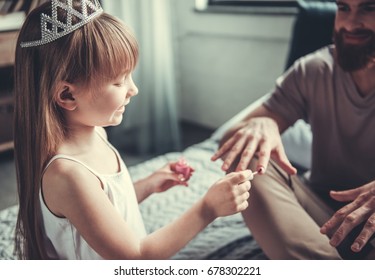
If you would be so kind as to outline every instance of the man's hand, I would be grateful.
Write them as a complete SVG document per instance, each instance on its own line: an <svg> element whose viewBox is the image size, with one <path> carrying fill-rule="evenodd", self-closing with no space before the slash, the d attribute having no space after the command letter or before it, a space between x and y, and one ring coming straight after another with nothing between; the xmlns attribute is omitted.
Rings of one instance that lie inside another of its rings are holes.
<svg viewBox="0 0 375 280"><path fill-rule="evenodd" d="M239 171L247 169L250 162L254 155L258 155L258 163L256 169L258 171L262 174L266 171L270 158L274 159L287 173L292 175L296 174L296 170L289 161L286 155L281 139L278 125L271 117L256 117L241 123L237 126L236 130L225 136L226 140L221 146L211 159L214 161L219 158L223 158L224 162L222 166L223 171L227 171L234 163L238 158L239 161L235 170Z"/></svg>
<svg viewBox="0 0 375 280"><path fill-rule="evenodd" d="M337 211L321 228L321 233L331 236L330 243L332 246L337 247L354 227L366 221L366 222L361 232L357 237L351 246L352 251L357 252L361 251L364 246L375 232L375 181L354 189L343 191L331 191L330 194L333 199L344 202L353 201Z"/></svg>

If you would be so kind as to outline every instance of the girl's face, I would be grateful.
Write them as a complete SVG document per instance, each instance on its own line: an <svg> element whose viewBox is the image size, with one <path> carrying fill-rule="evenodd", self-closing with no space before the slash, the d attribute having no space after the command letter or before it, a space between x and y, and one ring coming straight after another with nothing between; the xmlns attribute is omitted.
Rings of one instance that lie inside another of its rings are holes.
<svg viewBox="0 0 375 280"><path fill-rule="evenodd" d="M122 74L111 81L103 83L102 86L95 89L91 92L81 92L76 100L77 104L76 110L74 110L75 114L75 120L83 125L92 126L100 126L104 127L109 126L115 126L121 123L126 105L130 103L130 98L138 94L138 89L133 81L131 73L129 74Z"/></svg>

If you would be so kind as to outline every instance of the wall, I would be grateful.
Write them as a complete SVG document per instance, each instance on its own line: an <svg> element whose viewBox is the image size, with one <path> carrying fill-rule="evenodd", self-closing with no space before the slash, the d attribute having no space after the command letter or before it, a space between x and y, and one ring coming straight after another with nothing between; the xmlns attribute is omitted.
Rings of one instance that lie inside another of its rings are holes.
<svg viewBox="0 0 375 280"><path fill-rule="evenodd" d="M174 1L174 16L176 35L176 60L178 75L178 96L181 119L212 128L216 128L247 105L270 90L273 86L275 80L283 71L288 51L291 30L294 19L294 15L263 15L247 13L202 13L194 11L194 0Z"/></svg>

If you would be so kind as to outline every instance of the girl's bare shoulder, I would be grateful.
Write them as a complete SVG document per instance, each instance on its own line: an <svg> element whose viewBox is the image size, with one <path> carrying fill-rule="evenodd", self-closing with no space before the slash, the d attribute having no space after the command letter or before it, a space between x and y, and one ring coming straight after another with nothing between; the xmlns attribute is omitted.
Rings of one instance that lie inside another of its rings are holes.
<svg viewBox="0 0 375 280"><path fill-rule="evenodd" d="M83 200L90 196L90 191L94 188L101 188L101 184L98 178L82 165L76 162L62 158L55 160L49 165L44 174L42 180L42 189L44 200L50 210L57 216L65 216L65 209L74 201Z"/></svg>

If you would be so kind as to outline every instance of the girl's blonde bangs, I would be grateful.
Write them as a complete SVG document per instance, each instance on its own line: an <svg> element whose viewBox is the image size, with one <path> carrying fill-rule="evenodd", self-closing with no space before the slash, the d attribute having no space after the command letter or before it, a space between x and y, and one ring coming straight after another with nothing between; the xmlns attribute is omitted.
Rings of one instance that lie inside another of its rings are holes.
<svg viewBox="0 0 375 280"><path fill-rule="evenodd" d="M93 86L95 87L102 82L112 80L122 74L127 74L134 70L138 60L138 44L133 34L121 21L114 17L104 13L96 20L91 23L83 30L86 42L85 46L88 50L80 50L87 53L80 58L87 60L84 62L80 62L87 67L82 67L87 71L85 74L86 78L79 75L89 86Z"/></svg>

